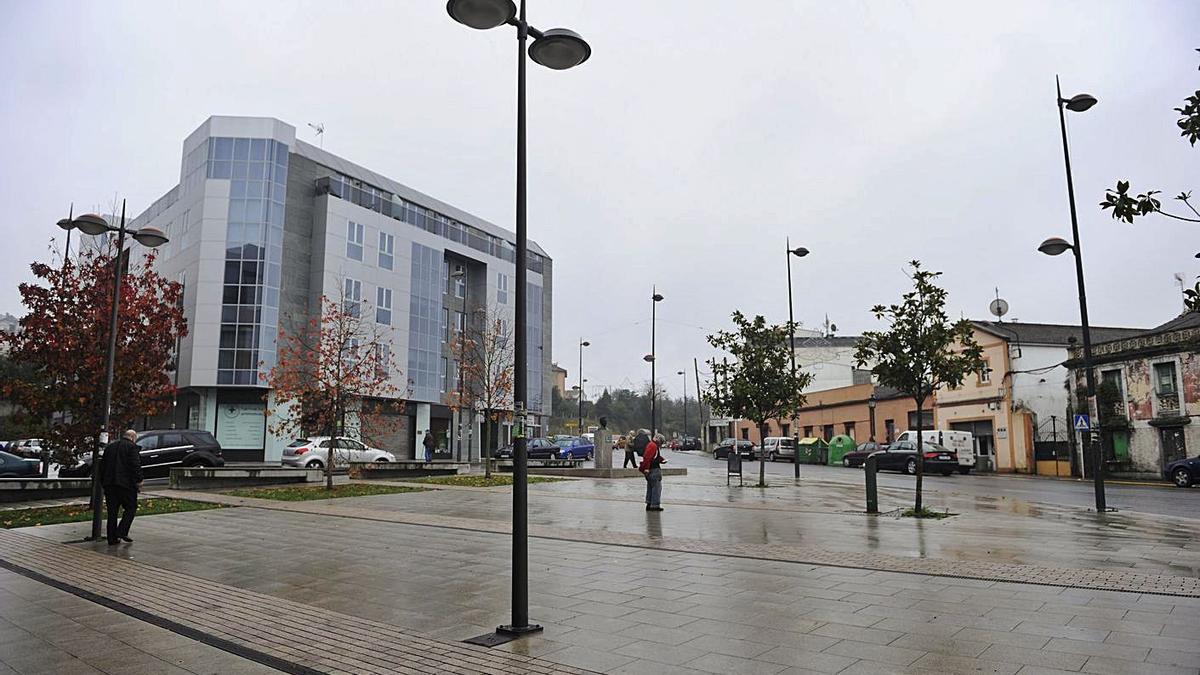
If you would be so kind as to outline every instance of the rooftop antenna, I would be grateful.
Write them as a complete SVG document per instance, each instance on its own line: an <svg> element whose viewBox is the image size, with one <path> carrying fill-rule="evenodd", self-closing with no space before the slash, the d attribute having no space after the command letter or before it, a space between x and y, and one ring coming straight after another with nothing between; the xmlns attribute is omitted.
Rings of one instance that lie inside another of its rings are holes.
<svg viewBox="0 0 1200 675"><path fill-rule="evenodd" d="M1183 299L1185 310L1187 306L1187 297L1185 291L1186 287L1185 277L1184 273L1180 272L1174 273L1174 278L1180 289L1181 295ZM1200 254L1196 254L1198 258L1200 258Z"/></svg>
<svg viewBox="0 0 1200 675"><path fill-rule="evenodd" d="M1003 323L1003 316L1009 312L1009 303L1005 300L999 297L998 287L994 289L996 298L989 304L989 312L997 317L997 323Z"/></svg>
<svg viewBox="0 0 1200 675"><path fill-rule="evenodd" d="M318 138L320 148L323 149L323 136L325 128L323 123L308 123L307 125L314 130Z"/></svg>
<svg viewBox="0 0 1200 675"><path fill-rule="evenodd" d="M830 322L828 315L826 313L823 325L824 331L823 329L824 337L827 338L832 337L837 330L836 324Z"/></svg>

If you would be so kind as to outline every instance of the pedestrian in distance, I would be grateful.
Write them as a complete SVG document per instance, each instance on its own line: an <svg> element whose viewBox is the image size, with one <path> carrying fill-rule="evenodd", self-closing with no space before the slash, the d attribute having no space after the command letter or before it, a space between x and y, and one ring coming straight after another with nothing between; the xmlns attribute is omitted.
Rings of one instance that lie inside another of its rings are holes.
<svg viewBox="0 0 1200 675"><path fill-rule="evenodd" d="M662 474L660 466L668 461L662 455L660 448L666 441L662 434L656 434L653 440L648 442L642 455L642 461L639 469L647 479L646 511L661 511Z"/></svg>
<svg viewBox="0 0 1200 675"><path fill-rule="evenodd" d="M122 437L106 446L101 459L100 474L107 510L107 541L109 545L117 545L119 540L132 543L129 533L137 509L138 495L143 479L139 447L136 443L137 432L133 430L126 430ZM118 523L118 514L121 510L120 519Z"/></svg>
<svg viewBox="0 0 1200 675"><path fill-rule="evenodd" d="M637 457L643 454L645 448L650 441L648 431L643 429L639 431L627 445L623 464L623 468L630 466L637 468L639 466Z"/></svg>
<svg viewBox="0 0 1200 675"><path fill-rule="evenodd" d="M432 462L434 449L436 445L432 430L427 430L424 437L423 444L425 455L425 462Z"/></svg>

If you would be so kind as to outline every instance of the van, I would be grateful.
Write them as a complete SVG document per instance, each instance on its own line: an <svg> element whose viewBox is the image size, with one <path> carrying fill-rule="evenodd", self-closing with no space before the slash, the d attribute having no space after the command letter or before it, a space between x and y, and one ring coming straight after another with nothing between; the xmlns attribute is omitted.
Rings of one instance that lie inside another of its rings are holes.
<svg viewBox="0 0 1200 675"><path fill-rule="evenodd" d="M769 437L764 440L762 448L757 451L764 454L758 457L760 459L764 456L771 461L776 461L779 459L789 459L794 461L796 454L796 440L791 437Z"/></svg>
<svg viewBox="0 0 1200 675"><path fill-rule="evenodd" d="M955 451L958 458L958 470L960 474L967 475L976 465L973 436L970 432L953 430L922 430L923 442L934 443ZM905 431L895 439L899 441L916 442L916 431Z"/></svg>

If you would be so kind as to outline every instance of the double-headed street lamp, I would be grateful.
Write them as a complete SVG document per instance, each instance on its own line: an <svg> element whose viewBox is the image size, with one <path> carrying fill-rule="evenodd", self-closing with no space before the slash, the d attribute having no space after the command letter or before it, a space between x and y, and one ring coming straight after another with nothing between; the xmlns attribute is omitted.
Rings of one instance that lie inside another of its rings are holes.
<svg viewBox="0 0 1200 675"><path fill-rule="evenodd" d="M110 313L109 340L107 348L103 419L92 458L92 527L90 540L95 541L101 538L101 509L100 468L101 450L107 442L110 423L121 285L124 270L122 265L125 237L128 232L136 241L149 248L155 248L169 241L163 232L157 228L147 227L131 231L126 229L125 204L123 200L119 227L114 227L98 214L85 214L73 219L59 220L58 225L65 230L79 229L82 233L97 236L110 232L117 232L116 253L113 263L114 287Z"/></svg>
<svg viewBox="0 0 1200 675"><path fill-rule="evenodd" d="M583 349L590 346L590 342L581 339L579 345L579 381L578 414L578 434L583 435L583 385L586 380L584 380L582 371L583 355Z"/></svg>
<svg viewBox="0 0 1200 675"><path fill-rule="evenodd" d="M1087 94L1079 94L1067 99L1062 98L1061 89L1056 76L1057 101L1058 105L1069 201L1073 239L1071 243L1059 237L1053 237L1046 240L1038 247L1039 252L1056 257L1069 249L1074 253L1080 310L1086 384L1086 394L1089 410L1096 391L1082 259L1068 143L1066 130L1064 109L1074 112L1084 112L1096 104L1097 98ZM1081 436L1085 458L1091 457L1093 465L1093 476L1096 511L1102 513L1107 510L1103 475L1104 471L1100 445L1092 443L1090 430Z"/></svg>
<svg viewBox="0 0 1200 675"><path fill-rule="evenodd" d="M521 0L519 11L512 0L449 0L446 5L448 13L456 21L471 28L485 30L508 24L517 28L517 77L515 258L516 274L514 348L514 410L516 423L513 441L513 506L512 623L498 627L498 632L512 636L543 630L541 626L529 623L528 602L527 459L525 434L527 391L526 318L527 270L526 141L526 45L530 34L535 39L528 49L528 56L537 63L554 70L565 70L583 63L590 56L591 48L578 34L562 28L540 31L526 22L525 0Z"/></svg>
<svg viewBox="0 0 1200 675"><path fill-rule="evenodd" d="M795 322L794 322L791 269L791 256L804 257L809 254L809 249L802 247L790 248L790 237L785 240L786 246L789 317L790 342L789 349L792 379L795 381L797 370L795 358ZM800 465L797 454L794 458L794 477L799 479L800 471Z"/></svg>
<svg viewBox="0 0 1200 675"><path fill-rule="evenodd" d="M656 288L652 286L652 336L651 353L643 358L651 364L650 396L651 412L650 432L652 439L657 430L656 425L656 400L657 396L656 387L655 368L656 358L655 343L656 337L656 311L657 303L661 302L664 298L661 294L657 293Z"/></svg>

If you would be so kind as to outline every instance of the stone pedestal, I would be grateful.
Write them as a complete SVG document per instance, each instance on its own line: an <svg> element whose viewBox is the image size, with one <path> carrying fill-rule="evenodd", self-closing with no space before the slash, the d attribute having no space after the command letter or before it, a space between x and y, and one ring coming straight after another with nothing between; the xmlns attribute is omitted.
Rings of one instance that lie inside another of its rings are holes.
<svg viewBox="0 0 1200 675"><path fill-rule="evenodd" d="M606 428L602 427L597 429L594 435L594 462L596 468L607 469L612 468L612 433Z"/></svg>

